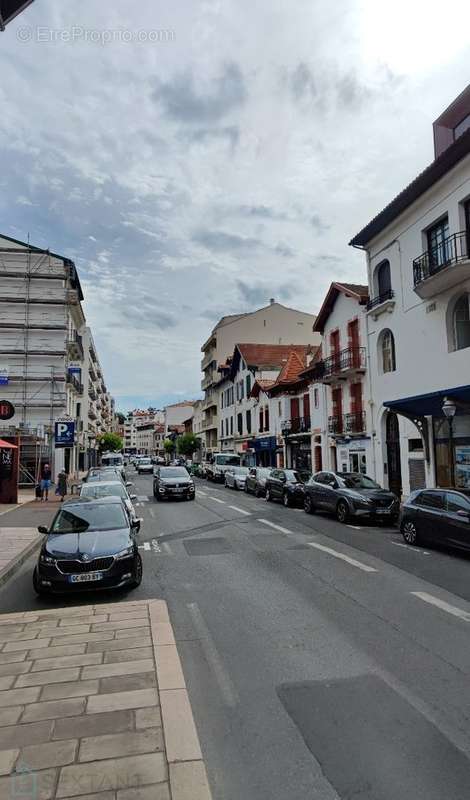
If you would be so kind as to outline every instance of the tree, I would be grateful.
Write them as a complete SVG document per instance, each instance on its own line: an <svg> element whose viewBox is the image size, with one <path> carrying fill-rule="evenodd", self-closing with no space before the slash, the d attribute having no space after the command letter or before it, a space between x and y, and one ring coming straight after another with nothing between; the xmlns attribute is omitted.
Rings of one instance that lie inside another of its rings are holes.
<svg viewBox="0 0 470 800"><path fill-rule="evenodd" d="M163 446L166 453L169 454L173 453L175 449L175 445L173 441L169 439L165 439L163 443Z"/></svg>
<svg viewBox="0 0 470 800"><path fill-rule="evenodd" d="M177 449L179 454L191 457L196 450L200 448L200 441L197 436L193 433L186 433L178 438L177 443Z"/></svg>
<svg viewBox="0 0 470 800"><path fill-rule="evenodd" d="M117 451L121 451L123 447L123 442L120 436L116 433L108 432L110 433L105 433L97 437L98 445L101 452L108 451L114 452Z"/></svg>

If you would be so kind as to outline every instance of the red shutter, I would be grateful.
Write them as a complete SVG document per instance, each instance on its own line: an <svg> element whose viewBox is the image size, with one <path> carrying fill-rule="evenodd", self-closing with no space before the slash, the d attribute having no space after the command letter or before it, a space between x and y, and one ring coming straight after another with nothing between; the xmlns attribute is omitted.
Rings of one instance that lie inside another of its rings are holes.
<svg viewBox="0 0 470 800"><path fill-rule="evenodd" d="M303 396L303 413L304 419L309 419L310 417L310 397L308 393Z"/></svg>
<svg viewBox="0 0 470 800"><path fill-rule="evenodd" d="M299 399L297 398L291 398L290 402L291 418L292 419L298 419L300 416L300 410Z"/></svg>

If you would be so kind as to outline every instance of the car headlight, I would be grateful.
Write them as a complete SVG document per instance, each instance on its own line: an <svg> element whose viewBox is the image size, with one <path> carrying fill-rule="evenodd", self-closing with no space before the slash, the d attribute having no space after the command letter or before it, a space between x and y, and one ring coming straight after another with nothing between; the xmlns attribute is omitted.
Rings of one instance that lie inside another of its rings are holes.
<svg viewBox="0 0 470 800"><path fill-rule="evenodd" d="M134 550L132 545L122 550L118 553L117 553L115 557L117 561L118 560L124 559L132 555L133 555Z"/></svg>
<svg viewBox="0 0 470 800"><path fill-rule="evenodd" d="M43 553L42 552L39 559L41 563L51 565L55 565L56 563L56 559Z"/></svg>

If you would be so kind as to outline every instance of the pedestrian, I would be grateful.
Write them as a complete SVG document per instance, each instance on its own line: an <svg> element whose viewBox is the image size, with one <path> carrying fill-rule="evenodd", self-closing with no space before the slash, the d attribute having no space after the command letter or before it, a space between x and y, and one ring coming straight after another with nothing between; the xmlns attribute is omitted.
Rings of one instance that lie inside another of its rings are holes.
<svg viewBox="0 0 470 800"><path fill-rule="evenodd" d="M65 470L63 469L59 472L58 479L57 478L58 488L57 492L60 496L62 502L64 498L67 493L67 482L68 476Z"/></svg>
<svg viewBox="0 0 470 800"><path fill-rule="evenodd" d="M42 495L41 498L41 502L48 502L48 493L51 486L51 481L52 475L50 465L46 462L43 466L41 472L41 481L40 483Z"/></svg>

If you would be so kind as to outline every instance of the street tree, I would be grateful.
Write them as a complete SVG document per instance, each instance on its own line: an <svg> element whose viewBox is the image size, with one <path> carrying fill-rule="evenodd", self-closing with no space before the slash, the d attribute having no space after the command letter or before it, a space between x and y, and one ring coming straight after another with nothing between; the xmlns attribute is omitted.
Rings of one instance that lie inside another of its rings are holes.
<svg viewBox="0 0 470 800"><path fill-rule="evenodd" d="M123 446L123 441L121 437L117 434L112 432L108 432L101 435L97 438L98 445L101 452L108 451L114 452L122 450Z"/></svg>
<svg viewBox="0 0 470 800"><path fill-rule="evenodd" d="M200 448L200 441L195 434L191 433L186 433L178 438L177 443L177 450L179 454L186 456L192 457L193 453Z"/></svg>
<svg viewBox="0 0 470 800"><path fill-rule="evenodd" d="M168 439L164 440L163 445L165 452L170 455L174 452L175 448L175 444L172 440Z"/></svg>

